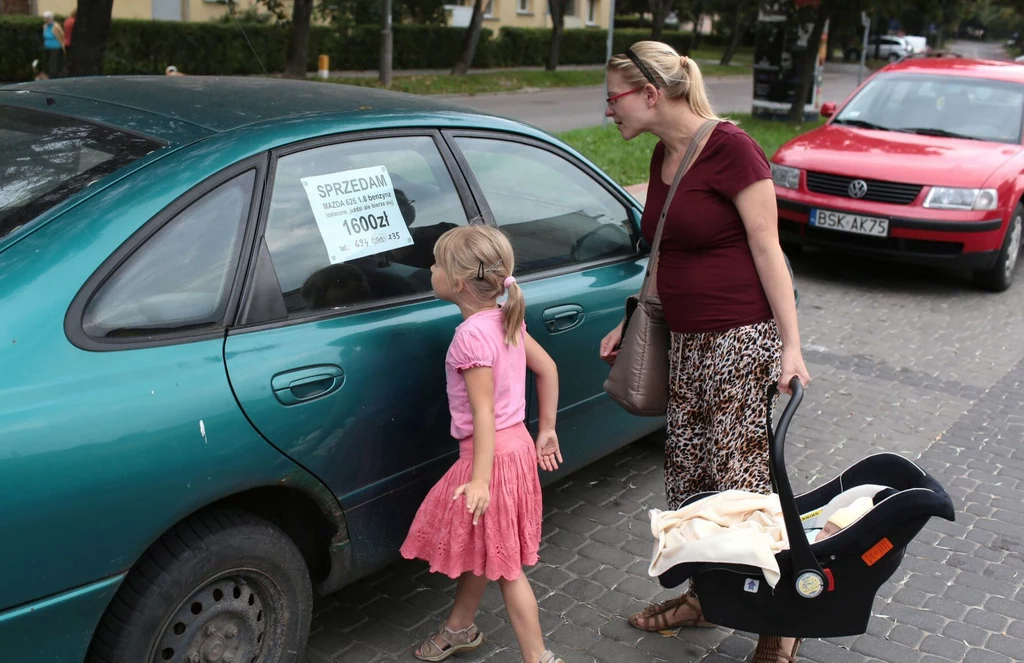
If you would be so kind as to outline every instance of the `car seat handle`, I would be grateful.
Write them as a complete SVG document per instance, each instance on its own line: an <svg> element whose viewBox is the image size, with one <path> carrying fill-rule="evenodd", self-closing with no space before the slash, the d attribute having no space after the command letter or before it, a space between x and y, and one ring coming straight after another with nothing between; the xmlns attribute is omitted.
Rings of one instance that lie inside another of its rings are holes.
<svg viewBox="0 0 1024 663"><path fill-rule="evenodd" d="M769 456L771 481L774 491L778 494L790 549L792 568L792 578L798 595L804 598L815 598L821 594L825 586L825 579L820 566L803 531L802 523L788 476L784 454L785 440L789 425L803 398L804 390L799 378L794 376L790 382L791 395L773 433L771 429L772 419L772 405L778 390L776 383L769 386L766 429L769 439Z"/></svg>

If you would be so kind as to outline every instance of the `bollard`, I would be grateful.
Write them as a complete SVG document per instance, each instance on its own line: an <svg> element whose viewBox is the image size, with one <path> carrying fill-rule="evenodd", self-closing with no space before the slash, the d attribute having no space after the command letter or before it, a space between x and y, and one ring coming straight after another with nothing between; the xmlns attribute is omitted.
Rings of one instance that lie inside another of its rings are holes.
<svg viewBox="0 0 1024 663"><path fill-rule="evenodd" d="M319 79L327 80L329 76L329 56L325 54L321 54L318 59Z"/></svg>

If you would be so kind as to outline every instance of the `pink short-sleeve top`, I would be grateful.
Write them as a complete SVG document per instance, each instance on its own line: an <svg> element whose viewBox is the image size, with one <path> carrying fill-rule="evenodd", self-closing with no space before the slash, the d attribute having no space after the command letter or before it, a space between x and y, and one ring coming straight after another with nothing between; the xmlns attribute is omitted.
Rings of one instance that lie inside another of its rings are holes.
<svg viewBox="0 0 1024 663"><path fill-rule="evenodd" d="M447 392L451 418L451 435L460 441L473 435L473 417L463 372L471 368L488 367L492 369L494 388L495 426L498 431L525 421L526 358L524 339L516 345L506 345L502 310L494 309L475 313L458 326L446 357L446 374Z"/></svg>

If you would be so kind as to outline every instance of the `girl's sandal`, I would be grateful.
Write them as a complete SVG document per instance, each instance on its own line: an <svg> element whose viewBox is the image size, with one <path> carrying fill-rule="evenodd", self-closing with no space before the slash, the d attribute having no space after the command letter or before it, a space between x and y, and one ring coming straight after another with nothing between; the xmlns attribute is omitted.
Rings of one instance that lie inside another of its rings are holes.
<svg viewBox="0 0 1024 663"><path fill-rule="evenodd" d="M681 627L694 627L707 628L716 626L705 620L699 604L696 600L686 594L681 597L650 606L628 618L629 624L635 628L649 632L657 632L675 629ZM667 615L682 605L688 607L695 613L695 617L670 622ZM639 621L643 619L643 625Z"/></svg>
<svg viewBox="0 0 1024 663"><path fill-rule="evenodd" d="M446 624L442 624L438 634L429 636L414 653L417 659L431 662L442 661L454 654L477 649L483 643L483 636L474 623L463 630L454 631L449 629ZM439 637L445 642L443 646L438 644L434 638Z"/></svg>
<svg viewBox="0 0 1024 663"><path fill-rule="evenodd" d="M540 658L538 663L565 663L562 658L558 658L549 650L545 650L542 654Z"/></svg>
<svg viewBox="0 0 1024 663"><path fill-rule="evenodd" d="M756 649L751 663L795 663L797 653L802 642L800 638L795 639L791 650L788 654L782 650L781 638L777 636L763 635L759 637Z"/></svg>

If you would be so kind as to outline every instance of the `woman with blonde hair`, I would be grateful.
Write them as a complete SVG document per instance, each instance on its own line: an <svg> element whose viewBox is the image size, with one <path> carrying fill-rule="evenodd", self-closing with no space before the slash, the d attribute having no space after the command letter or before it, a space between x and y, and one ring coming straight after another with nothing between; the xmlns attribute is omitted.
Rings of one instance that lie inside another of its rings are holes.
<svg viewBox="0 0 1024 663"><path fill-rule="evenodd" d="M660 299L671 334L669 360L670 382L665 453L665 484L669 509L677 509L688 496L705 491L741 490L771 493L766 422L770 413L767 392L773 382L786 394L794 375L805 385L811 380L802 357L792 281L778 240L776 202L769 164L760 147L737 126L714 115L698 64L661 42L643 41L608 61L607 111L626 141L648 132L660 138L651 159L649 188L641 229L647 241L652 242L671 187L688 149L696 142L690 167L683 175L665 217L658 257L654 256L653 292ZM704 618L693 586L683 597L648 607L628 620L640 630L657 631L687 626L712 626ZM762 635L753 659L757 663L780 663L793 660L799 641ZM599 353L606 362L614 363L625 325L620 324L603 339Z"/></svg>

